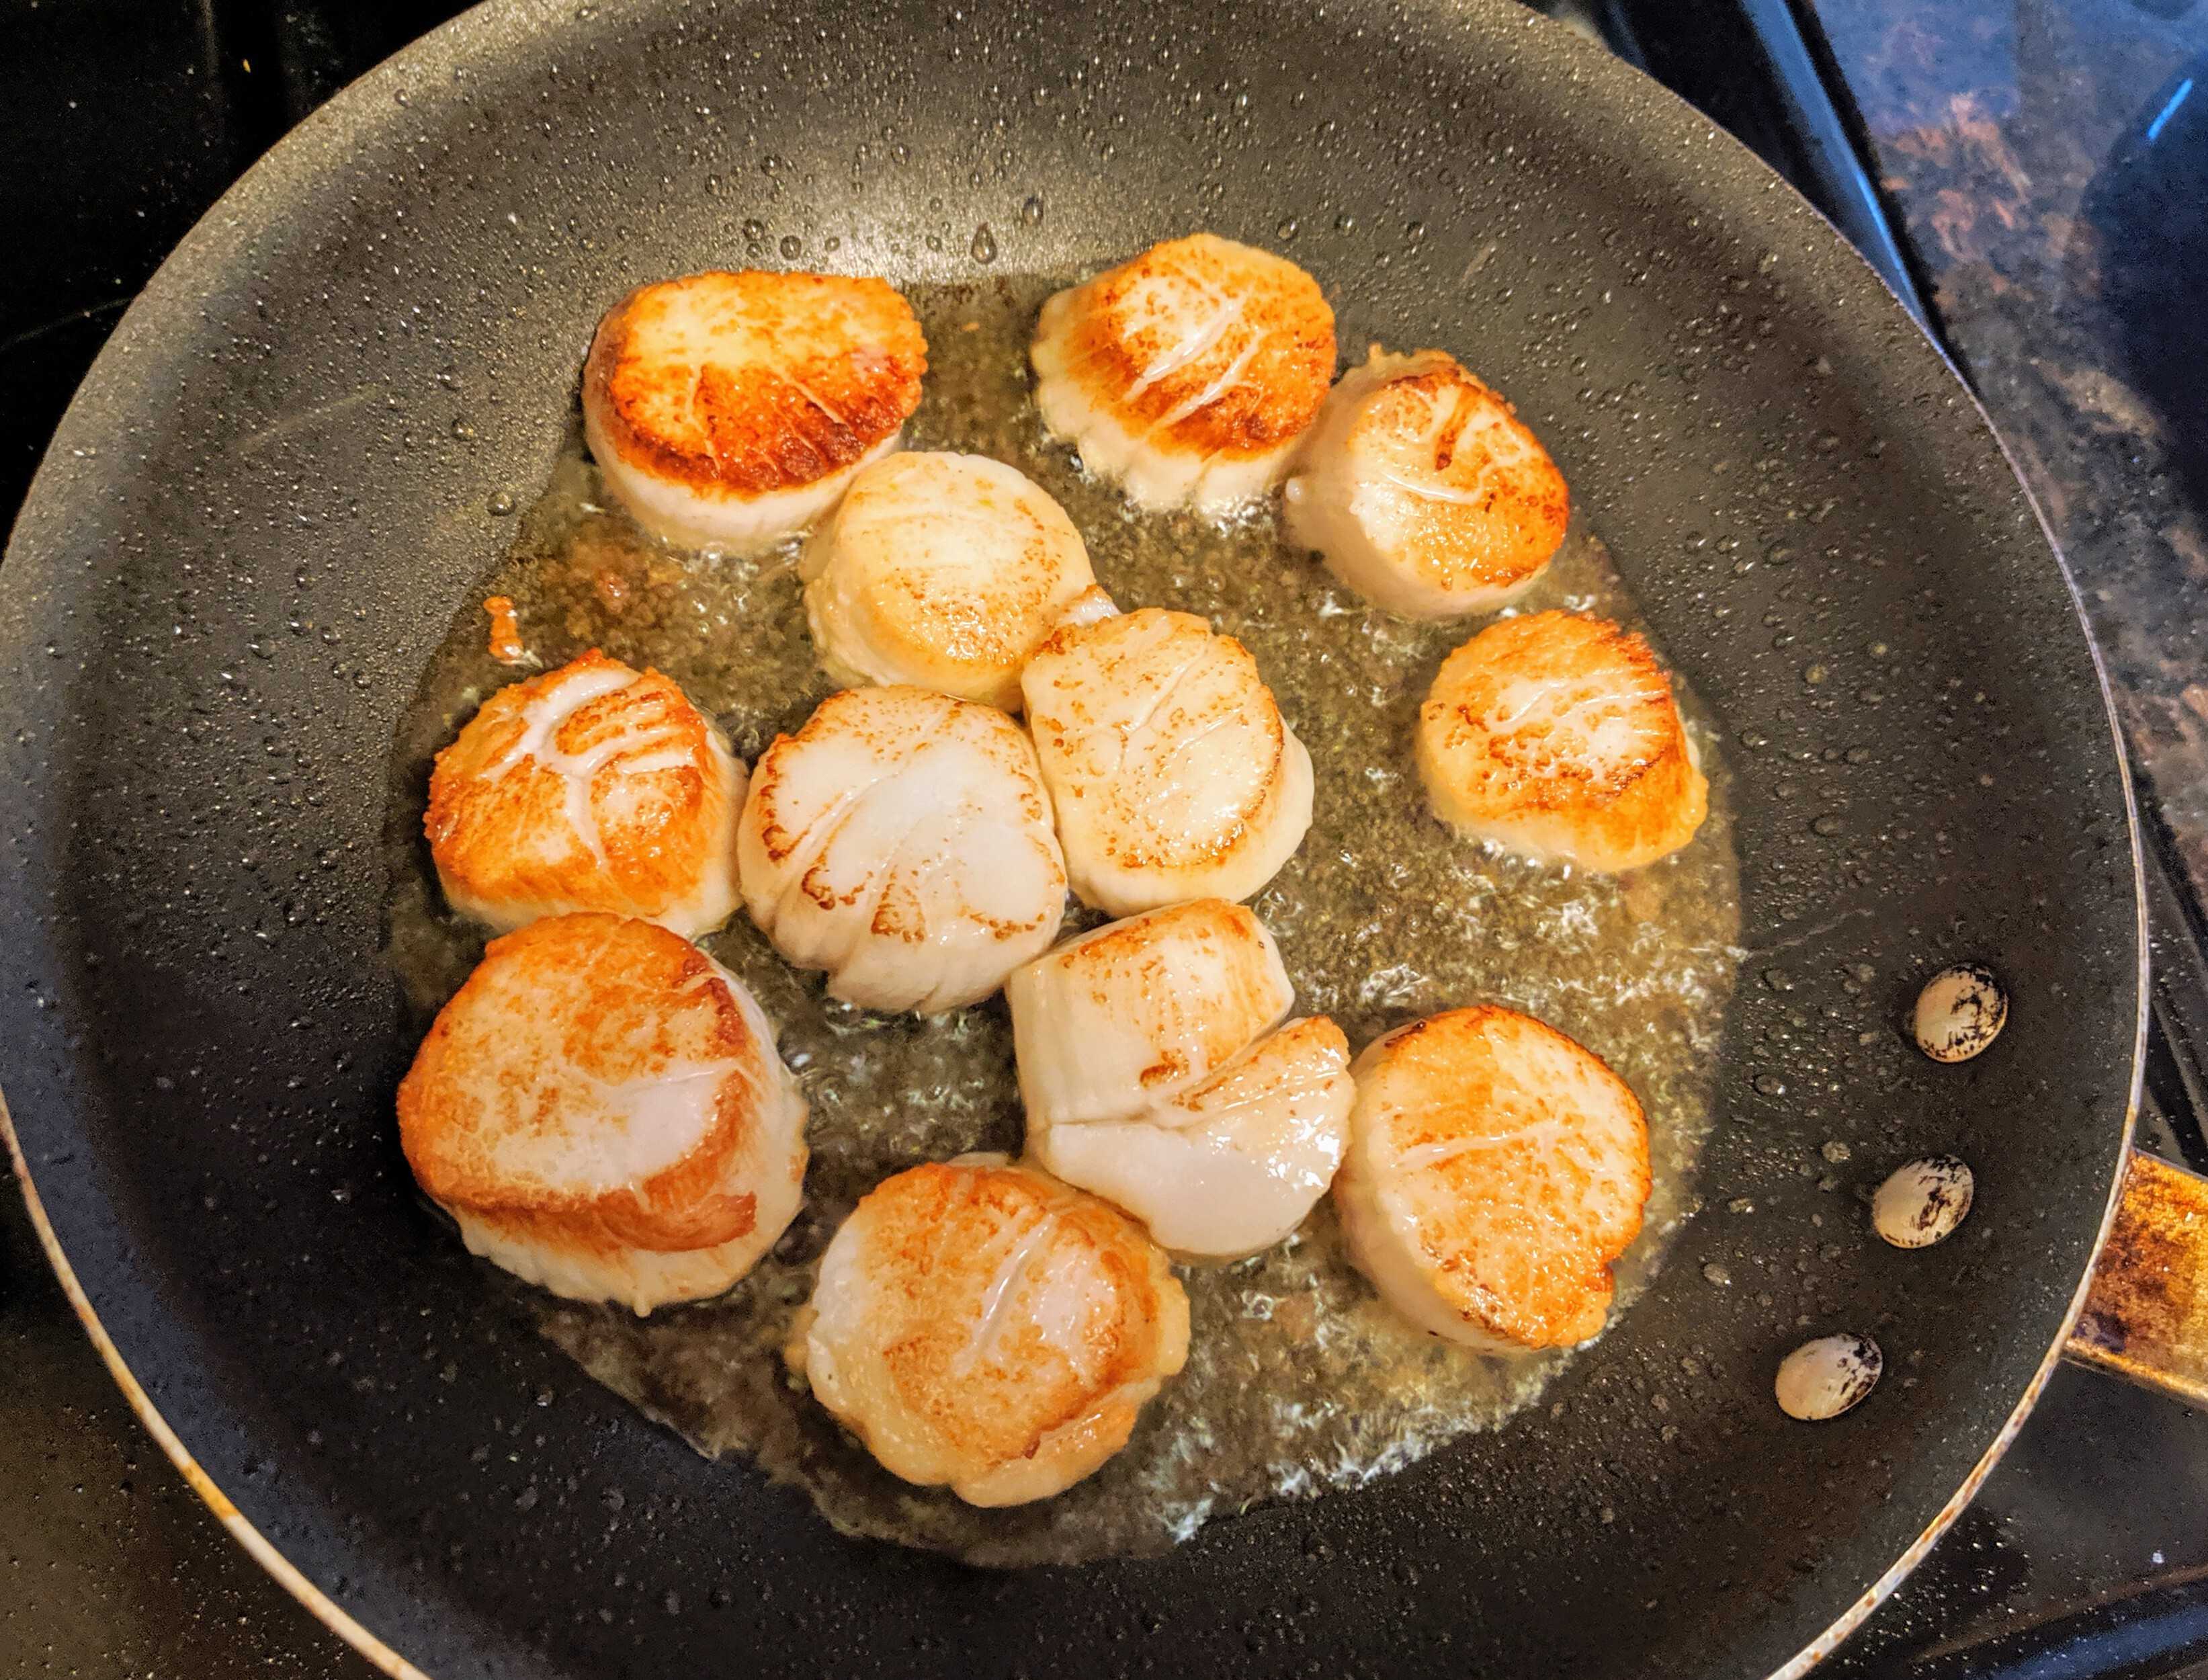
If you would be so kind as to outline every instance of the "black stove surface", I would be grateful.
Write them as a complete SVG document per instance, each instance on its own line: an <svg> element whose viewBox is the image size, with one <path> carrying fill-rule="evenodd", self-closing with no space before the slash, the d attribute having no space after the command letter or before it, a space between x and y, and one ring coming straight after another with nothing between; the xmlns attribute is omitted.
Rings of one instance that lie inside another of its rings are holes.
<svg viewBox="0 0 2208 1680"><path fill-rule="evenodd" d="M0 0L0 205L15 235L0 250L0 523L10 519L69 393L131 297L219 192L287 128L360 72L460 8L435 0ZM44 1269L18 1198L0 1200L0 1672L87 1677L370 1674L231 1545L139 1430ZM1956 1677L2208 1677L2208 1417L2082 1370L2063 1370L1977 1503L1827 1672L1924 1680ZM1846 232L1935 336L1941 327L1899 222L1869 171L1845 84L1815 28L1784 0L1546 0L1544 5L1671 85L1760 152ZM2161 874L2157 879L2161 1010L2142 1143L2205 1166L2188 1047L2208 989L2197 905Z"/></svg>

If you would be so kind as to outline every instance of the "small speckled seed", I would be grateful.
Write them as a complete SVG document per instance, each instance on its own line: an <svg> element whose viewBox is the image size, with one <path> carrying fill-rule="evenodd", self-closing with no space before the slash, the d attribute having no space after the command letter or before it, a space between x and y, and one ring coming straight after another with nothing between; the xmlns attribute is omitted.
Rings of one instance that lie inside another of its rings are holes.
<svg viewBox="0 0 2208 1680"><path fill-rule="evenodd" d="M1918 1046L1929 1058L1947 1064L1972 1059L1989 1047L2005 1025L2008 1005L2006 993L1991 969L1980 963L1966 963L1943 968L1929 981L1919 995L1914 1016L1914 1033Z"/></svg>
<svg viewBox="0 0 2208 1680"><path fill-rule="evenodd" d="M1794 1350L1779 1365L1774 1383L1775 1396L1781 1409L1790 1416L1805 1421L1822 1421L1835 1418L1863 1401L1876 1385L1884 1362L1878 1346L1868 1338L1849 1333L1813 1339Z"/></svg>
<svg viewBox="0 0 2208 1680"><path fill-rule="evenodd" d="M1904 1249L1923 1248L1940 1243L1953 1233L1971 1209L1974 1195L1974 1175L1966 1162L1951 1155L1916 1159L1896 1169L1879 1187L1872 1201L1872 1221L1878 1235L1888 1244Z"/></svg>

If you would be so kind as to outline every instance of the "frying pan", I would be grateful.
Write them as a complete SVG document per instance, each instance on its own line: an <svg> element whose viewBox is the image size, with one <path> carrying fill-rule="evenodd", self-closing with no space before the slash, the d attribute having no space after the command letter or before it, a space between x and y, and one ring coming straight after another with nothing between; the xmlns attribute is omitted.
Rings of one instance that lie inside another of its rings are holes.
<svg viewBox="0 0 2208 1680"><path fill-rule="evenodd" d="M0 891L0 999L14 1137L64 1273L155 1431L266 1563L378 1661L434 1675L1328 1673L1763 1674L1805 1667L1863 1617L1968 1498L2066 1342L2121 1183L2141 1028L2143 945L2127 788L2092 652L2059 565L1981 412L1874 276L1776 177L1677 102L1563 31L1503 4L1161 1L1049 12L989 1L585 4L501 0L410 48L307 122L216 207L131 309L69 411L12 537L0 607L7 870ZM1679 668L1723 720L1737 783L1747 930L1695 1215L1652 1290L1525 1415L1367 1488L1216 1521L1166 1558L999 1575L835 1534L796 1494L654 1429L491 1302L466 1258L417 1212L394 1146L388 1101L411 1049L380 951L381 767L425 657L557 451L594 316L635 281L741 257L750 219L841 267L917 282L974 276L990 225L998 268L1072 272L1197 226L1291 249L1340 303L1344 339L1464 349L1546 440ZM1914 1256L1869 1241L1851 1190L1934 1149L1973 1162L1979 1206L1954 1242ZM1943 1069L1905 1046L1899 1023L1930 969L1965 957L1992 964L2015 999L2007 1034L1978 1061ZM1789 1421L1770 1399L1774 1361L1803 1335L1844 1328L1877 1336L1890 1369L1869 1402L1820 1428ZM2095 1321L2104 1358L2151 1364L2153 1328L2114 1307Z"/></svg>

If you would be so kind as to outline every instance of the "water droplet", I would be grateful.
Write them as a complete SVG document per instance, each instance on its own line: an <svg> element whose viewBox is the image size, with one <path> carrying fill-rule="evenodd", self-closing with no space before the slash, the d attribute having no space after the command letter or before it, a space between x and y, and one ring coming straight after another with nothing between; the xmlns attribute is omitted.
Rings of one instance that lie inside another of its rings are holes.
<svg viewBox="0 0 2208 1680"><path fill-rule="evenodd" d="M1755 1089L1762 1095L1776 1097L1785 1095L1787 1088L1785 1079L1776 1073L1766 1072L1755 1076L1753 1083Z"/></svg>
<svg viewBox="0 0 2208 1680"><path fill-rule="evenodd" d="M1828 1140L1821 1146L1821 1153L1824 1160L1829 1163L1836 1165L1845 1163L1851 1158L1852 1151L1850 1145L1841 1140Z"/></svg>
<svg viewBox="0 0 2208 1680"><path fill-rule="evenodd" d="M985 222L976 228L969 245L969 253L975 262L986 265L994 261L998 253L992 229Z"/></svg>
<svg viewBox="0 0 2208 1680"><path fill-rule="evenodd" d="M757 219L747 219L741 224L741 231L747 242L755 244L761 243L765 240L766 231L765 224Z"/></svg>
<svg viewBox="0 0 2208 1680"><path fill-rule="evenodd" d="M457 418L452 423L451 430L454 438L462 441L474 441L477 435L476 429L465 417Z"/></svg>
<svg viewBox="0 0 2208 1680"><path fill-rule="evenodd" d="M1275 227L1275 236L1283 243L1292 242L1299 231L1299 222L1295 217L1283 219Z"/></svg>
<svg viewBox="0 0 2208 1680"><path fill-rule="evenodd" d="M1791 975L1781 969L1774 967L1764 969L1761 977L1764 985L1773 991L1784 993L1793 990L1796 983Z"/></svg>
<svg viewBox="0 0 2208 1680"><path fill-rule="evenodd" d="M1348 213L1343 213L1335 219L1335 227L1338 231L1347 232L1354 231L1357 225L1354 214Z"/></svg>
<svg viewBox="0 0 2208 1680"><path fill-rule="evenodd" d="M777 249L783 260L794 261L801 255L803 248L802 241L799 236L791 234L783 236L778 243Z"/></svg>
<svg viewBox="0 0 2208 1680"><path fill-rule="evenodd" d="M491 516L502 518L512 515L516 510L517 504L515 497L509 492L501 490L493 494L489 499L487 506Z"/></svg>
<svg viewBox="0 0 2208 1680"><path fill-rule="evenodd" d="M1044 202L1041 195L1029 195L1022 204L1019 213L1021 223L1030 227L1040 225L1043 219L1044 213Z"/></svg>
<svg viewBox="0 0 2208 1680"><path fill-rule="evenodd" d="M708 195L718 195L723 190L724 183L723 177L717 174L710 174L705 178L704 184L705 189Z"/></svg>
<svg viewBox="0 0 2208 1680"><path fill-rule="evenodd" d="M1712 1262L1705 1263L1701 1269L1702 1275L1707 1282L1721 1287L1731 1286L1732 1279L1729 1269L1720 1263Z"/></svg>
<svg viewBox="0 0 2208 1680"><path fill-rule="evenodd" d="M1836 813L1828 813L1815 817L1809 825L1812 833L1821 837L1832 837L1841 833L1845 826L1843 819Z"/></svg>
<svg viewBox="0 0 2208 1680"><path fill-rule="evenodd" d="M1773 543L1767 551L1764 556L1767 565L1781 566L1790 563L1794 557L1795 550L1789 545L1784 543Z"/></svg>

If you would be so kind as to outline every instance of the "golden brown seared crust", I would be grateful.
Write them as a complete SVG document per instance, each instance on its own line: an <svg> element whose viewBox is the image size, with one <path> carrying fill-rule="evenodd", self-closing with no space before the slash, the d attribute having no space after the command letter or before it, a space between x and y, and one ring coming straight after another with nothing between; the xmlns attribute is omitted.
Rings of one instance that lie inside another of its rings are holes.
<svg viewBox="0 0 2208 1680"><path fill-rule="evenodd" d="M772 1141L789 1117L777 1055L705 953L656 925L604 914L550 918L490 942L483 962L436 1018L397 1095L402 1149L419 1184L434 1200L513 1236L607 1258L629 1248L672 1253L729 1243L754 1229L759 1195L741 1183L751 1161L762 1171L790 1172L794 1165ZM691 1135L656 1141L624 1135L621 1096L657 1082L711 1080L693 1107ZM623 1159L647 1161L648 1169L624 1181L616 1175Z"/></svg>
<svg viewBox="0 0 2208 1680"><path fill-rule="evenodd" d="M1161 942L1184 940L1206 951L1223 971L1245 982L1207 999L1190 1000L1185 1031L1201 1047L1205 1067L1218 1067L1279 1018L1290 999L1275 997L1266 983L1275 958L1260 922L1246 905L1201 898L1111 923L1075 943L1057 965L1065 973L1092 975L1086 984L1092 1006L1107 1011L1130 988L1150 998L1168 999L1183 971L1159 953ZM1187 1049L1161 1041L1158 1061L1139 1071L1138 1081L1145 1089L1184 1081L1191 1070Z"/></svg>
<svg viewBox="0 0 2208 1680"><path fill-rule="evenodd" d="M1077 293L1068 357L1075 378L1094 403L1154 447L1209 457L1258 455L1277 448L1307 428L1324 402L1336 355L1334 315L1314 279L1284 258L1205 232L1161 243L1087 283Z"/></svg>
<svg viewBox="0 0 2208 1680"><path fill-rule="evenodd" d="M922 753L932 742L948 736L969 741L984 760L1004 769L1017 795L1012 811L1023 821L1039 825L1048 822L1049 810L1026 737L998 710L909 684L843 689L823 701L795 735L779 734L759 761L747 802L760 813L756 829L760 855L770 864L787 865L811 837L809 831L794 832L781 821L791 758L811 745L845 734L893 767ZM823 904L855 902L855 892L835 901L819 900Z"/></svg>
<svg viewBox="0 0 2208 1680"><path fill-rule="evenodd" d="M630 465L693 489L750 498L811 484L854 464L897 431L917 405L927 362L924 335L908 303L883 279L793 273L712 271L639 287L607 314L595 336L584 373L585 399L613 445Z"/></svg>
<svg viewBox="0 0 2208 1680"><path fill-rule="evenodd" d="M448 896L483 904L585 908L657 917L698 891L701 875L732 866L723 854L741 789L716 757L707 722L670 680L650 668L639 674L593 648L564 667L495 692L435 760L423 828ZM560 718L544 745L558 769L524 747L533 722ZM603 691L560 711L595 687Z"/></svg>
<svg viewBox="0 0 2208 1680"><path fill-rule="evenodd" d="M1187 1303L1164 1257L1134 1222L1106 1203L1024 1167L957 1161L918 1167L888 1179L862 1198L851 1220L865 1235L855 1261L865 1293L864 1350L839 1347L836 1362L849 1384L843 1418L892 1471L913 1479L948 1482L978 1503L1010 1503L1052 1491L1091 1469L1125 1442L1143 1403L1185 1359ZM1030 1490L1026 1479L1039 1473L1053 1485Z"/></svg>
<svg viewBox="0 0 2208 1680"><path fill-rule="evenodd" d="M1015 469L986 457L909 450L884 458L855 476L834 513L810 540L802 561L808 622L830 672L881 683L911 681L1011 711L1019 709L1018 671L1069 606L1095 583L1080 532L1049 495Z"/></svg>
<svg viewBox="0 0 2208 1680"><path fill-rule="evenodd" d="M1247 845L1281 789L1290 735L1274 698L1245 645L1194 614L1142 607L1131 613L1058 628L1035 651L1023 681L1029 720L1046 779L1060 801L1061 840L1068 804L1088 804L1094 808L1095 845L1112 865L1123 870L1188 870L1218 862ZM1155 819L1162 791L1174 780L1179 745L1233 727L1245 751L1241 808L1209 811L1209 822L1170 824Z"/></svg>
<svg viewBox="0 0 2208 1680"><path fill-rule="evenodd" d="M1545 1023L1507 1009L1479 1005L1434 1015L1383 1041L1359 1060L1360 1124L1383 1129L1378 1139L1361 1140L1367 1160L1379 1156L1411 1180L1397 1208L1414 1211L1414 1239L1433 1287L1451 1311L1497 1341L1527 1349L1576 1345L1601 1331L1615 1293L1611 1268L1638 1234L1652 1182L1643 1110L1629 1089L1593 1053ZM1365 1101L1377 1063L1387 1067L1381 1101Z"/></svg>
<svg viewBox="0 0 2208 1680"><path fill-rule="evenodd" d="M1351 447L1381 460L1413 440L1424 458L1412 464L1419 483L1468 500L1412 496L1402 533L1403 561L1438 588L1506 587L1538 572L1554 555L1564 538L1570 514L1567 483L1534 435L1516 418L1514 406L1445 352L1426 350L1410 359L1415 370L1392 380L1368 402L1356 425Z"/></svg>
<svg viewBox="0 0 2208 1680"><path fill-rule="evenodd" d="M828 970L835 996L870 1007L937 1011L976 1001L999 987L1008 971L1047 946L1062 921L1067 879L1046 792L1029 740L1004 711L913 685L848 688L827 698L795 735L779 735L761 757L739 825L737 849L752 919L789 963Z"/></svg>
<svg viewBox="0 0 2208 1680"><path fill-rule="evenodd" d="M1609 621L1560 610L1501 620L1452 653L1439 670L1420 714L1417 754L1437 813L1452 824L1608 872L1640 867L1684 845L1707 814L1707 785L1694 762L1666 674L1644 640Z"/></svg>
<svg viewBox="0 0 2208 1680"><path fill-rule="evenodd" d="M1144 1092L1176 1093L1194 1076L1218 1069L1280 1020L1293 999L1276 950L1257 915L1245 906L1215 898L1190 900L1122 919L1068 940L1029 965L1031 971L1011 993L1017 1033L1030 1006L1039 1013L1046 1003L1089 1012L1089 1018L1146 1032L1154 1060L1133 1070L1136 1082ZM1068 989L1064 997L1052 998L1048 988L1061 983ZM1209 984L1191 986L1194 975L1206 975Z"/></svg>

